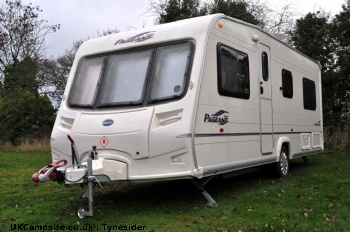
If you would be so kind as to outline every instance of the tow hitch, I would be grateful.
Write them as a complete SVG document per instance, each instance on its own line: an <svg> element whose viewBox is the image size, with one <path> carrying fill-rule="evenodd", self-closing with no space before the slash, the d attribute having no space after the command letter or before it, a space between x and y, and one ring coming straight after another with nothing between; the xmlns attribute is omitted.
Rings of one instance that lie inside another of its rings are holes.
<svg viewBox="0 0 350 232"><path fill-rule="evenodd" d="M96 146L92 146L92 151L86 153L87 157L86 162L82 163L78 161L78 153L75 144L74 140L69 135L67 136L71 144L72 160L72 164L67 166L67 160L59 160L41 169L36 173L32 175L32 180L34 181L34 185L37 186L40 181L42 183L48 180L52 180L61 183L71 184L75 183L79 183L83 186L86 185L87 187L86 193L81 198L87 198L87 202L80 205L77 209L77 214L79 218L83 218L87 216L93 216L93 188L97 183L103 191L103 187L100 183L97 177L93 175L93 160L98 159L98 154L96 150ZM56 169L66 166L64 171L58 170Z"/></svg>
<svg viewBox="0 0 350 232"><path fill-rule="evenodd" d="M64 173L56 169L67 165L67 160L59 160L55 162L49 165L48 165L41 169L36 173L32 175L32 179L34 182L34 186L37 186L40 181L42 183L48 180L54 180L52 181L62 182L65 180Z"/></svg>

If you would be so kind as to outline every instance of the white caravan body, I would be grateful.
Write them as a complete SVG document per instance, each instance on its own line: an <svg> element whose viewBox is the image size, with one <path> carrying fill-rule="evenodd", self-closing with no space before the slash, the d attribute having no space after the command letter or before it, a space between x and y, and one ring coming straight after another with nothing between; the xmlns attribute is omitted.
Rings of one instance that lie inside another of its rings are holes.
<svg viewBox="0 0 350 232"><path fill-rule="evenodd" d="M79 164L85 161L93 146L97 147L97 158L92 161L92 174L100 181L111 181L126 180L130 181L163 180L186 178L197 179L279 161L283 146L290 160L323 151L322 99L320 67L318 63L257 27L221 14L216 14L106 36L90 40L82 44L76 55L53 130L51 141L53 162L64 159L72 164L71 142L66 138L68 134L74 141ZM82 169L61 167L65 172L65 184L81 182L85 173Z"/></svg>

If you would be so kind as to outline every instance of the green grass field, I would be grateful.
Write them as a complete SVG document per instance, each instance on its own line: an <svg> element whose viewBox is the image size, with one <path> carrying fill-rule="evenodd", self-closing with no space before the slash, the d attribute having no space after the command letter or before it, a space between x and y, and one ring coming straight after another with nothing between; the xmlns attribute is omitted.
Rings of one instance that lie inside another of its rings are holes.
<svg viewBox="0 0 350 232"><path fill-rule="evenodd" d="M67 231L118 231L125 228L136 231L142 228L147 231L272 231L350 231L350 153L339 151L327 151L321 154L311 156L309 164L304 164L301 159L291 161L291 174L285 179L272 178L263 171L227 179L219 177L215 178L206 185L206 189L218 202L218 206L209 208L205 206L206 201L189 180L148 183L107 183L103 192L95 187L94 196L94 217L79 219L76 215L76 208L82 201L81 196L85 193L85 188L81 188L77 185L67 188L52 181L41 184L37 187L32 186L31 175L39 169L52 161L49 153L37 153L9 152L1 151L0 159L0 231L19 231L23 229L40 231L40 227L33 227L38 225L46 226L45 231L65 231L56 226L65 226Z"/></svg>

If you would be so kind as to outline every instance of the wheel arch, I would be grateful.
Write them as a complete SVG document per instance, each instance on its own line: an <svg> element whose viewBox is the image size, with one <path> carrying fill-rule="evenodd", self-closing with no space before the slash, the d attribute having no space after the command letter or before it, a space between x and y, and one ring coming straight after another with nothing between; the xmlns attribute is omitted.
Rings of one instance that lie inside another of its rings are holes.
<svg viewBox="0 0 350 232"><path fill-rule="evenodd" d="M276 162L278 162L280 158L280 155L282 147L286 147L288 151L288 159L290 159L290 139L287 137L280 137L277 141L277 145L275 150L276 158Z"/></svg>

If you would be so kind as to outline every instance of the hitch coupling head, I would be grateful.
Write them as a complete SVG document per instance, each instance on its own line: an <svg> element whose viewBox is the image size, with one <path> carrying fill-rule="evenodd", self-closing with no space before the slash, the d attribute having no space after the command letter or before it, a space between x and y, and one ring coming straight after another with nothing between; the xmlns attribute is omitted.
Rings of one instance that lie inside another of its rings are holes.
<svg viewBox="0 0 350 232"><path fill-rule="evenodd" d="M64 173L60 172L62 171L57 170L57 168L62 167L67 165L67 160L58 160L51 164L46 166L43 168L38 171L40 172L35 173L32 175L32 179L34 182L34 186L37 186L40 181L42 183L48 180L51 180L59 182L63 182L65 178L64 177Z"/></svg>

